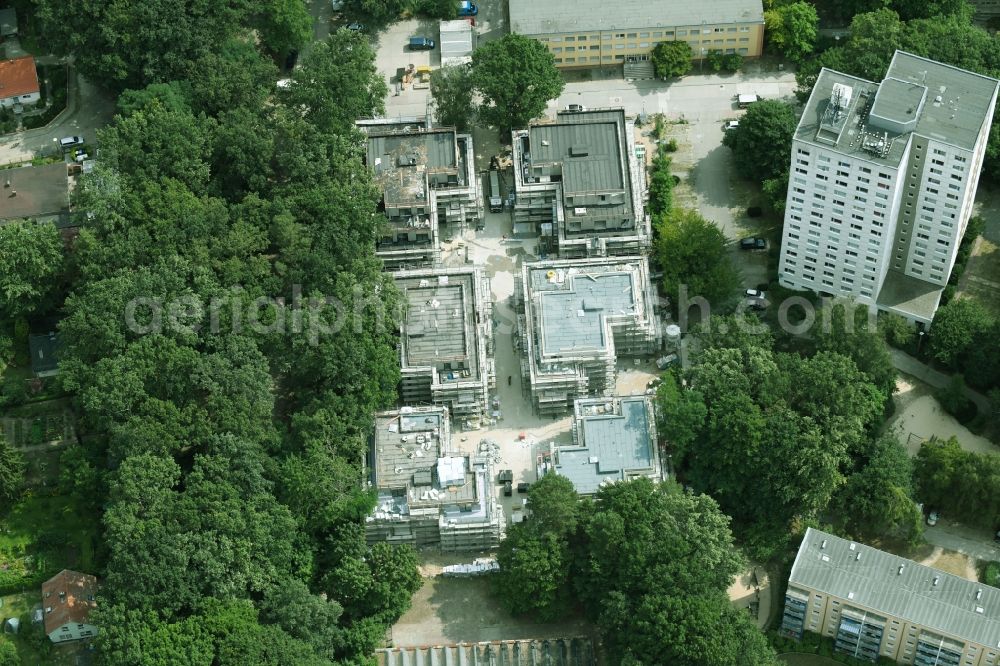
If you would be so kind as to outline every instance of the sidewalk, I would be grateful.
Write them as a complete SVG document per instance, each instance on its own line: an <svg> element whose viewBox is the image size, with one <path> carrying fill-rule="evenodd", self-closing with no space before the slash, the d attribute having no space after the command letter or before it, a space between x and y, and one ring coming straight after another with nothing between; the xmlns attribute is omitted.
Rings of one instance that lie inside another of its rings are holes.
<svg viewBox="0 0 1000 666"><path fill-rule="evenodd" d="M898 349L890 348L890 353L893 364L897 370L913 376L928 384L937 388L944 388L951 381L951 376L932 368L915 358ZM985 396L967 387L965 391L966 396L976 404L980 414L989 415L991 407L989 401Z"/></svg>

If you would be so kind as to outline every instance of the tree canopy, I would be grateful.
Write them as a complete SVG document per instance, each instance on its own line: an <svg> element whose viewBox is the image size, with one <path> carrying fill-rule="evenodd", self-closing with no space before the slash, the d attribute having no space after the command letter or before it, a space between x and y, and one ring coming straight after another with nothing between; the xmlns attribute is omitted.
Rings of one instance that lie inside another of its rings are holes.
<svg viewBox="0 0 1000 666"><path fill-rule="evenodd" d="M27 316L52 305L51 298L60 291L63 278L64 262L63 245L58 231L53 224L22 221L0 226L0 319L9 322Z"/></svg>
<svg viewBox="0 0 1000 666"><path fill-rule="evenodd" d="M702 297L715 307L724 308L730 306L737 295L739 284L739 273L730 259L725 236L715 224L702 217L697 211L686 209L673 209L669 214L662 217L656 223L657 238L656 245L657 256L664 273L663 283L665 292L672 298L676 298L682 286L686 287L689 298Z"/></svg>
<svg viewBox="0 0 1000 666"><path fill-rule="evenodd" d="M656 76L662 79L676 78L688 73L691 69L693 56L691 48L686 41L664 41L657 44L652 51L651 56Z"/></svg>
<svg viewBox="0 0 1000 666"><path fill-rule="evenodd" d="M737 170L746 177L759 181L777 177L788 172L790 160L792 138L796 125L795 113L790 105L776 100L762 100L750 106L741 120L738 128L726 132L722 143L732 150Z"/></svg>
<svg viewBox="0 0 1000 666"><path fill-rule="evenodd" d="M466 131L476 110L473 101L473 94L474 90L471 70L466 65L453 65L436 69L431 73L430 89L434 102L437 119L440 124L446 126L453 126L460 131Z"/></svg>
<svg viewBox="0 0 1000 666"><path fill-rule="evenodd" d="M486 124L497 128L503 133L508 133L513 129L526 127L529 122L542 114L549 100L556 98L560 95L565 85L561 75L555 66L554 58L545 45L531 38L511 33L498 40L486 43L475 50L472 57L471 81L475 89L483 98L478 111L478 118Z"/></svg>
<svg viewBox="0 0 1000 666"><path fill-rule="evenodd" d="M770 45L785 57L794 62L799 62L812 53L817 39L819 18L814 6L803 0L791 3L778 5L765 13L766 34Z"/></svg>

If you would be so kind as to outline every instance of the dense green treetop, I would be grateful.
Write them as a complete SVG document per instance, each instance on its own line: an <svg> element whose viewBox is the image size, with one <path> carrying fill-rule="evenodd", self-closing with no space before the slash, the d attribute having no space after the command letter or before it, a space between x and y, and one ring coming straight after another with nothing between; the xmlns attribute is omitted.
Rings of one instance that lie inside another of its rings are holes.
<svg viewBox="0 0 1000 666"><path fill-rule="evenodd" d="M562 76L555 66L554 58L545 45L534 39L516 34L507 34L498 40L486 43L475 50L472 57L472 83L483 99L477 116L486 124L498 128L503 134L518 128L527 127L528 123L542 114L549 100L559 97L565 85Z"/></svg>
<svg viewBox="0 0 1000 666"><path fill-rule="evenodd" d="M772 178L788 170L791 150L791 143L797 122L793 108L788 104L775 100L762 100L750 106L740 121L739 127L725 133L722 143L733 151L736 168L746 177L757 180L762 180Z"/></svg>
<svg viewBox="0 0 1000 666"><path fill-rule="evenodd" d="M693 54L690 45L684 41L660 41L654 48L651 54L651 59L654 65L656 77L663 79L668 79L682 76L691 70Z"/></svg>

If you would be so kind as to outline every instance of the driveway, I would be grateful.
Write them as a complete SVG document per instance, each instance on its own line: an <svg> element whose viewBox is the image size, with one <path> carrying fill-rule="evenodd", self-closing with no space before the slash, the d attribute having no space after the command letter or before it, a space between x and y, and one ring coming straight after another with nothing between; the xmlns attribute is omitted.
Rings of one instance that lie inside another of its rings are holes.
<svg viewBox="0 0 1000 666"><path fill-rule="evenodd" d="M950 550L956 551L971 557L982 560L1000 561L1000 549L988 531L971 528L949 520L942 518L935 527L924 526L924 539L929 543Z"/></svg>
<svg viewBox="0 0 1000 666"><path fill-rule="evenodd" d="M0 137L0 164L25 161L41 155L50 155L59 151L56 140L67 135L77 135L84 136L90 144L96 139L97 130L104 128L112 121L116 104L109 95L76 74L70 92L66 110L46 127L21 132Z"/></svg>

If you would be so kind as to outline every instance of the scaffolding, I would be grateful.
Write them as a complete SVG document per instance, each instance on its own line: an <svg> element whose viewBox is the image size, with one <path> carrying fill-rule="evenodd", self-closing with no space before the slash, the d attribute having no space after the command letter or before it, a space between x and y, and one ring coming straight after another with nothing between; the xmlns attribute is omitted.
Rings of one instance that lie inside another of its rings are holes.
<svg viewBox="0 0 1000 666"><path fill-rule="evenodd" d="M662 340L660 323L653 310L653 293L649 280L648 261L640 256L623 258L556 260L525 264L517 284L522 295L515 305L519 309L518 334L524 353L522 368L525 384L529 385L535 409L542 415L556 415L571 408L578 397L613 395L617 376L616 365L619 356L648 356L660 348Z"/></svg>
<svg viewBox="0 0 1000 666"><path fill-rule="evenodd" d="M365 523L367 543L383 542L419 546L437 546L446 551L470 551L494 548L504 536L505 524L502 512L490 487L493 475L492 461L488 455L474 455L452 451L448 410L443 407L427 407L409 407L376 415L368 462L370 483L377 492L376 507Z"/></svg>

